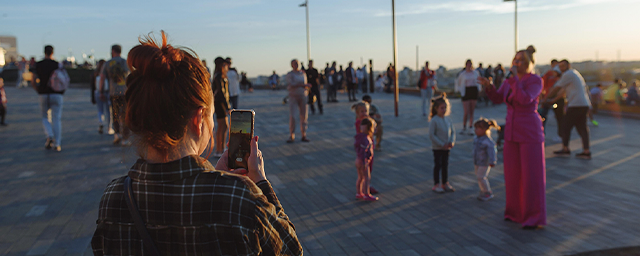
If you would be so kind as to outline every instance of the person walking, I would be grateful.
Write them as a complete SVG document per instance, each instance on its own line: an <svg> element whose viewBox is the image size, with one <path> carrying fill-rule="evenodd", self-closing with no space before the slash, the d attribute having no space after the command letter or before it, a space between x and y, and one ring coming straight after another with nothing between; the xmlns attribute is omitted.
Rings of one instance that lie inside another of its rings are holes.
<svg viewBox="0 0 640 256"><path fill-rule="evenodd" d="M228 56L225 61L227 62L229 67L228 69L227 76L229 92L229 101L231 105L231 109L237 109L238 107L238 99L240 92L240 79L241 79L240 75L235 68L231 67L232 65L232 59Z"/></svg>
<svg viewBox="0 0 640 256"><path fill-rule="evenodd" d="M107 185L99 204L95 231L91 240L93 255L302 255L303 251L292 223L285 212L265 174L264 160L258 146L258 136L252 137L250 144L251 151L248 157L248 168L229 170L227 166L227 151L214 167L206 158L211 152L214 139L212 133L213 127L214 99L207 72L198 59L186 51L168 45L163 32L161 46L155 44L151 38L142 39L140 44L131 49L128 56L131 73L128 84L127 99L126 124L139 139L135 141L139 158L128 171L127 175L116 178Z"/></svg>
<svg viewBox="0 0 640 256"><path fill-rule="evenodd" d="M24 57L21 57L21 59L18 63L18 74L16 83L16 87L19 88L24 87L28 87L27 81L24 78L25 73L28 72L29 68L29 64Z"/></svg>
<svg viewBox="0 0 640 256"><path fill-rule="evenodd" d="M39 80L39 82L36 86L36 78L32 79L32 86L37 92L39 97L42 121L46 137L45 149L49 149L53 148L56 152L61 152L62 124L62 117L63 99L64 91L55 91L48 85L50 78L55 70L59 68L59 63L53 59L54 48L50 45L44 47L45 58L41 61L37 62L36 67L36 76Z"/></svg>
<svg viewBox="0 0 640 256"><path fill-rule="evenodd" d="M229 64L226 60L221 57L217 57L214 61L215 65L212 86L212 90L214 94L215 104L215 113L217 122L216 139L216 151L214 154L215 157L221 157L225 150L227 136L226 136L228 129L228 116L230 113L231 106L230 105L229 86L227 78L227 75Z"/></svg>
<svg viewBox="0 0 640 256"><path fill-rule="evenodd" d="M291 64L292 70L285 77L285 81L287 85L289 101L289 126L290 136L286 143L293 143L295 138L295 122L294 113L298 110L300 122L301 141L306 142L310 142L306 135L306 132L308 124L307 118L308 118L307 102L308 92L311 86L307 81L307 77L304 71L299 69L299 61L296 59L292 59Z"/></svg>
<svg viewBox="0 0 640 256"><path fill-rule="evenodd" d="M482 77L478 70L473 70L472 62L470 59L466 59L465 68L458 76L455 83L454 87L455 91L459 92L462 98L463 110L463 128L460 134L466 134L473 135L473 131L471 131L473 120L474 122L474 112L477 102L479 96L479 92L481 88L478 82L478 77ZM470 130L467 132L467 122L469 125Z"/></svg>
<svg viewBox="0 0 640 256"><path fill-rule="evenodd" d="M357 101L356 97L355 96L356 93L358 80L356 72L353 67L353 63L354 62L350 61L346 70L345 71L346 80L347 84L347 91L349 98L349 102Z"/></svg>
<svg viewBox="0 0 640 256"><path fill-rule="evenodd" d="M588 113L591 108L591 103L589 99L586 83L580 73L576 70L571 68L569 61L565 59L559 62L558 66L563 75L555 84L551 94L557 93L557 97L551 101L556 101L560 97L566 93L567 97L567 110L562 125L562 138L563 148L558 151L554 151L555 155L566 156L570 155L569 144L571 134L571 130L575 127L581 138L583 146L583 152L576 154L576 157L589 160L591 159L591 152L589 146L589 129L587 125L587 117Z"/></svg>
<svg viewBox="0 0 640 256"><path fill-rule="evenodd" d="M549 103L549 99L554 99L557 95L552 95L551 90L553 86L557 81L560 77L560 73L558 67L557 69L558 62L555 58L551 62L550 69L542 76L543 82L543 89L541 95L541 106L538 111L543 119L543 128L546 127L546 123L549 110L553 109L554 115L556 120L557 128L557 136L553 140L556 142L561 142L562 133L561 129L562 125L562 121L564 117L565 101L565 96L560 97L555 101Z"/></svg>
<svg viewBox="0 0 640 256"><path fill-rule="evenodd" d="M99 127L98 128L98 133L103 135L105 124L108 133L112 131L111 124L111 111L110 98L108 93L109 87L108 80L105 80L103 88L103 91L98 91L97 85L99 85L101 79L100 74L103 67L106 61L102 59L98 62L96 70L92 74L91 88L92 90L92 103L97 106L97 114ZM107 98L103 100L104 98L99 95L103 95Z"/></svg>
<svg viewBox="0 0 640 256"><path fill-rule="evenodd" d="M507 113L504 131L504 144L503 151L506 206L504 214L504 218L521 224L524 229L536 229L547 224L546 213L546 204L545 185L546 187L544 137L541 118L537 111L539 97L543 86L541 77L534 74L535 60L533 55L535 50L532 46L524 50L518 51L513 59L511 69L512 76L506 79L498 90L490 80L483 77L478 78L479 83L484 87L487 94L494 103L507 103Z"/></svg>
<svg viewBox="0 0 640 256"><path fill-rule="evenodd" d="M126 102L125 93L127 89L126 79L129 73L127 62L125 59L121 58L121 46L116 44L111 47L111 59L105 63L100 76L100 83L98 89L100 93L101 100L106 101L107 99L106 87L108 84L109 90L108 92L111 103L113 114L113 119L114 139L113 143L116 144L120 143L123 146L127 146L131 145L129 138L129 132L130 132L125 123Z"/></svg>
<svg viewBox="0 0 640 256"><path fill-rule="evenodd" d="M320 115L324 114L323 113L323 107L322 102L319 85L319 75L317 69L312 65L314 64L313 60L309 60L308 67L305 72L307 77L308 82L311 86L308 97L309 106L312 114L315 114L314 100L317 104Z"/></svg>
<svg viewBox="0 0 640 256"><path fill-rule="evenodd" d="M434 92L437 91L437 87L436 72L429 69L429 61L425 62L425 66L420 73L420 76L418 84L421 93L422 103L422 108L423 116L427 116L428 113L430 113L431 99Z"/></svg>

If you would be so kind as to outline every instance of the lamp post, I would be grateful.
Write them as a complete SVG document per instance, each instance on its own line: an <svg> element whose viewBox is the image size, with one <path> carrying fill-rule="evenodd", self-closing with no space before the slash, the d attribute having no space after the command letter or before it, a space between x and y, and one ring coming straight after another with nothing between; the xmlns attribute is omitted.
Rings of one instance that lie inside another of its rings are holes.
<svg viewBox="0 0 640 256"><path fill-rule="evenodd" d="M394 103L395 115L397 118L398 114L398 108L399 92L398 75L397 64L398 60L397 55L398 55L397 44L396 22L395 13L395 0L392 0L392 10L393 44L393 55L394 61L393 65L394 73Z"/></svg>
<svg viewBox="0 0 640 256"><path fill-rule="evenodd" d="M513 1L515 6L514 26L515 28L515 52L519 51L518 50L518 33L517 16L517 0L503 0L504 2L508 2Z"/></svg>
<svg viewBox="0 0 640 256"><path fill-rule="evenodd" d="M304 3L299 5L299 7L305 7L306 11L306 30L307 48L307 64L310 60L310 54L309 29L309 15L308 4L308 0L304 0L306 1Z"/></svg>

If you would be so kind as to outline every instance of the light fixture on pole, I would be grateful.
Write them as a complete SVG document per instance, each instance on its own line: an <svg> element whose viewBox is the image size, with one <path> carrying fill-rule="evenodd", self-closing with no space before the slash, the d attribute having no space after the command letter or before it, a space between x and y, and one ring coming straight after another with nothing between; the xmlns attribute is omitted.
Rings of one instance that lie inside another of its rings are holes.
<svg viewBox="0 0 640 256"><path fill-rule="evenodd" d="M515 5L515 15L514 19L515 33L515 52L519 51L518 50L518 33L517 16L517 0L503 0L504 2L508 2L513 1Z"/></svg>
<svg viewBox="0 0 640 256"><path fill-rule="evenodd" d="M309 15L308 4L308 0L306 0L304 3L299 5L299 7L305 7L306 11L306 30L307 48L307 63L311 60L310 56L310 52L309 31Z"/></svg>

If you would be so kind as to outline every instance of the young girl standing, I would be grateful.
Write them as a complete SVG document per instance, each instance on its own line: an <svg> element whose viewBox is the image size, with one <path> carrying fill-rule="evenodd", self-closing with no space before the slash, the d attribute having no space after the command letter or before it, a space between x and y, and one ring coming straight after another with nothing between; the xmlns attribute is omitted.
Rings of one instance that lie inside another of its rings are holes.
<svg viewBox="0 0 640 256"><path fill-rule="evenodd" d="M369 117L365 117L361 121L359 126L361 131L355 136L355 142L354 147L357 154L356 162L356 166L358 174L356 185L357 192L356 196L356 200L377 201L379 197L371 196L370 190L371 170L374 152L372 138L376 124L374 120Z"/></svg>
<svg viewBox="0 0 640 256"><path fill-rule="evenodd" d="M364 101L363 102L359 102L354 104L351 108L356 114L355 129L357 134L361 133L361 131L360 126L363 119L369 118L369 111L370 107L369 103L368 103ZM374 188L370 186L369 189L372 195L373 194L378 194L378 191ZM371 173L372 169L372 168L368 169ZM372 161L371 165L371 167L373 163ZM375 149L375 146L372 147Z"/></svg>
<svg viewBox="0 0 640 256"><path fill-rule="evenodd" d="M437 193L452 192L456 190L448 183L448 161L451 148L454 146L456 137L452 121L448 117L450 113L450 105L445 93L440 98L433 99L431 109L429 131L429 136L432 144L432 148L434 156L434 167L433 174L435 186L431 190ZM440 171L442 174L442 183L440 180Z"/></svg>
<svg viewBox="0 0 640 256"><path fill-rule="evenodd" d="M480 194L476 199L483 201L487 201L493 198L493 195L488 180L488 175L491 167L495 166L498 158L496 157L497 151L494 141L490 138L490 130L492 127L500 131L500 129L495 120L489 120L482 118L474 122L474 129L476 136L474 140L473 156L474 162L474 166L476 177L480 190Z"/></svg>

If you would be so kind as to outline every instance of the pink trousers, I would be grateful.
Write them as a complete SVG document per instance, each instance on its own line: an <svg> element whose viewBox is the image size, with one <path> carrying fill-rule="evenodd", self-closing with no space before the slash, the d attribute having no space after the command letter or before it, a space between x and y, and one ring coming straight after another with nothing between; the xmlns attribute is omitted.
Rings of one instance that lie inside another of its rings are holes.
<svg viewBox="0 0 640 256"><path fill-rule="evenodd" d="M545 197L546 179L545 157L544 150L544 143L522 143L506 141L503 148L504 170L506 196L506 207L504 217L525 226L546 225L546 201Z"/></svg>

